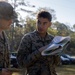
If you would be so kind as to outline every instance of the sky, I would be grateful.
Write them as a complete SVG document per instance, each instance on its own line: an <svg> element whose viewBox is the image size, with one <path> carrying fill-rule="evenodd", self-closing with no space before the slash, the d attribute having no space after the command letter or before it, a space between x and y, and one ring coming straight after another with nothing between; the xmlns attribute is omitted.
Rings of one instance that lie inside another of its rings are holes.
<svg viewBox="0 0 75 75"><path fill-rule="evenodd" d="M75 23L75 0L25 0L30 2L30 4L33 4L37 7L35 8L42 7L50 7L50 8L55 10L55 12L57 19L56 20L60 22L66 24L70 24L68 25L73 26Z"/></svg>
<svg viewBox="0 0 75 75"><path fill-rule="evenodd" d="M29 4L37 6L33 9L31 10L37 10L37 8L42 7L48 7L55 10L56 17L57 17L56 21L58 21L62 23L67 24L72 27L75 23L75 0L26 0L24 1L31 3ZM22 13L22 17L23 16L27 13ZM10 1L11 0L9 0L9 1ZM27 9L28 9L28 8L27 7Z"/></svg>

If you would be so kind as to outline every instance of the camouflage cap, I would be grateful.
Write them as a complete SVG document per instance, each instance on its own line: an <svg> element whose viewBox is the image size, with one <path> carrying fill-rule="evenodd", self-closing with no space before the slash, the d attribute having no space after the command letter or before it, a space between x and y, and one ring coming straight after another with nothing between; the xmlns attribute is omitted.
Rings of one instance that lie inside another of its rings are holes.
<svg viewBox="0 0 75 75"><path fill-rule="evenodd" d="M8 3L4 1L0 1L0 19L2 19L2 18L7 20L14 19L16 16L16 14L13 8L10 3Z"/></svg>

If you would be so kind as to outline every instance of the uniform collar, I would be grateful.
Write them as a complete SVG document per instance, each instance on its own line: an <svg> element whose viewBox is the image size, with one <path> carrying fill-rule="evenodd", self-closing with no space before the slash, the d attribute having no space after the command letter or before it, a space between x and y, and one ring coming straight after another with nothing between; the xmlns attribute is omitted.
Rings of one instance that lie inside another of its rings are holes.
<svg viewBox="0 0 75 75"><path fill-rule="evenodd" d="M52 39L50 36L50 34L46 33L46 36L44 38L40 37L40 36L37 30L34 31L34 32L37 37L41 40L47 40Z"/></svg>

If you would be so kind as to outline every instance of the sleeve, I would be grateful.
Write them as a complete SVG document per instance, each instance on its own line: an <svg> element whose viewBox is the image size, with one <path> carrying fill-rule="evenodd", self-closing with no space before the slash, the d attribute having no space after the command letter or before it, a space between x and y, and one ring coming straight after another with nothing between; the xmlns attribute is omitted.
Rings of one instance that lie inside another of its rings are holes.
<svg viewBox="0 0 75 75"><path fill-rule="evenodd" d="M9 54L10 50L9 40L5 32L4 31L2 32L4 39L4 43L5 41L4 46L5 50L4 51L4 60L5 60L4 64L5 68L11 67L10 66L10 52Z"/></svg>
<svg viewBox="0 0 75 75"><path fill-rule="evenodd" d="M58 55L53 55L51 56L50 56L47 58L49 63L49 67L50 69L51 75L57 75L56 72L56 68L55 70L56 66L58 66L60 62L60 56Z"/></svg>
<svg viewBox="0 0 75 75"><path fill-rule="evenodd" d="M10 67L11 62L10 57L10 44L8 38L7 39L7 50L6 54L7 52L7 58L8 60L7 63L9 69Z"/></svg>
<svg viewBox="0 0 75 75"><path fill-rule="evenodd" d="M24 36L21 41L20 45L18 49L17 60L20 67L25 67L23 68L27 67L32 66L38 59L41 55L41 53L37 50L36 50L33 52L31 52L31 41L29 36Z"/></svg>
<svg viewBox="0 0 75 75"><path fill-rule="evenodd" d="M60 59L60 55L55 55L53 56L54 62L55 67L56 66L60 65L61 60Z"/></svg>

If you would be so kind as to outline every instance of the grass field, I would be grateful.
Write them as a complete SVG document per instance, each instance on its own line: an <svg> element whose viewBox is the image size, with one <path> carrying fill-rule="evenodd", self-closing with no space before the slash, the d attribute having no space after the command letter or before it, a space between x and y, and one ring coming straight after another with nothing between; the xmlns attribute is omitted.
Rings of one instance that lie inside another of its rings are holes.
<svg viewBox="0 0 75 75"><path fill-rule="evenodd" d="M56 70L58 75L75 75L75 65L65 65L58 67Z"/></svg>
<svg viewBox="0 0 75 75"><path fill-rule="evenodd" d="M75 65L63 65L61 66L56 68L57 74L58 75L75 75ZM11 75L23 75L18 73L19 72L15 72Z"/></svg>

